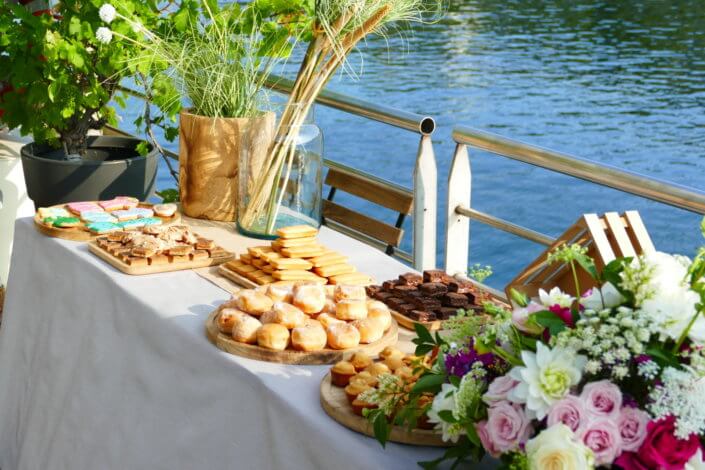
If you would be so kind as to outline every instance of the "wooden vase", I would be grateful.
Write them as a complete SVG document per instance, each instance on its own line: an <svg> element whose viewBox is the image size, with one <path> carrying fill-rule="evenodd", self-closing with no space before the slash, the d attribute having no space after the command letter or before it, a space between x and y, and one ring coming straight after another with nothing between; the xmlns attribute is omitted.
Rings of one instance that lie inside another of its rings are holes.
<svg viewBox="0 0 705 470"><path fill-rule="evenodd" d="M238 167L241 154L246 151L251 162L261 162L265 160L275 132L275 113L267 112L253 118L213 118L191 114L184 110L180 114L180 136L179 149L180 179L179 183L182 212L189 217L221 221L233 221L237 220L238 194Z"/></svg>

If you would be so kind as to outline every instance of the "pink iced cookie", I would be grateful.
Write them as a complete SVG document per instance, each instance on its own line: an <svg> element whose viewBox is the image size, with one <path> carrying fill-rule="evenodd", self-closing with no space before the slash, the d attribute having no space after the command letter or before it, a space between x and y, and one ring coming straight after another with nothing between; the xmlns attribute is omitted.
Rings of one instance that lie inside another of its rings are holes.
<svg viewBox="0 0 705 470"><path fill-rule="evenodd" d="M125 196L118 196L114 198L116 201L120 201L123 203L122 206L123 209L130 209L135 208L139 205L139 201L137 198Z"/></svg>
<svg viewBox="0 0 705 470"><path fill-rule="evenodd" d="M125 209L125 201L116 198L114 199L105 201L101 201L98 203L104 210L109 212L117 210Z"/></svg>
<svg viewBox="0 0 705 470"><path fill-rule="evenodd" d="M80 215L83 213L92 212L103 212L103 210L98 204L91 202L75 202L73 203L68 203L67 207L72 213Z"/></svg>

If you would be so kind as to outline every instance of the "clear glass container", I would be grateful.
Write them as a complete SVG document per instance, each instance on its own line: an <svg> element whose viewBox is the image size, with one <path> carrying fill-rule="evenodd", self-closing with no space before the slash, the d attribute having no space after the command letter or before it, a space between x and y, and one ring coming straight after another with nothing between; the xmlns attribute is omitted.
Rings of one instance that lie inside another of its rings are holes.
<svg viewBox="0 0 705 470"><path fill-rule="evenodd" d="M242 234L252 237L264 239L276 239L276 230L282 227L294 225L308 225L318 228L321 223L323 159L323 136L321 130L315 123L313 106L300 123L280 127L273 148L288 148L289 152L282 152L277 167L273 163L275 153L269 151L267 161L260 163L250 161L250 153L242 152L240 156L239 175L238 229ZM281 114L287 112L285 107L277 117L279 123L282 118ZM290 105L290 111L301 105Z"/></svg>

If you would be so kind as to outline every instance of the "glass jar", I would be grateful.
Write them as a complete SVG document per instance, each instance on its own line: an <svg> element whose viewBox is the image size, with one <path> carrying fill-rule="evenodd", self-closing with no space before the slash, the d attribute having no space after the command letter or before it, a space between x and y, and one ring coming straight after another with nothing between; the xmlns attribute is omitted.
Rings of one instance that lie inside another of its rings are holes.
<svg viewBox="0 0 705 470"><path fill-rule="evenodd" d="M250 152L240 153L239 176L238 229L242 234L252 237L264 239L277 239L276 230L282 227L294 225L308 225L318 228L321 223L323 158L323 136L319 127L315 124L313 105L303 117L304 106L293 104L283 108L277 120L287 119L288 125L278 125L275 140L264 162L252 162Z"/></svg>

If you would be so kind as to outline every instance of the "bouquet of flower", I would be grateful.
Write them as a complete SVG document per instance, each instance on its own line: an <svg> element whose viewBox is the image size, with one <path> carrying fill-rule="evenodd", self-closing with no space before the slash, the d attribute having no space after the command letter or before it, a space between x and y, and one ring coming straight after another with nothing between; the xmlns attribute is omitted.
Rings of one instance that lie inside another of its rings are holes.
<svg viewBox="0 0 705 470"><path fill-rule="evenodd" d="M621 468L625 470L660 469L705 469L702 446L705 429L705 322L705 247L700 249L693 261L683 256L655 252L632 258L617 259L599 271L581 246L561 246L549 255L549 262L569 263L580 298L575 298L556 288L541 290L535 300L513 291L513 311L490 308L485 316L461 315L451 322L448 334L432 337L429 332L418 328L417 354L430 353L434 363L423 372L408 396L433 393L434 399L423 411L445 439L458 443L439 460L421 464L428 469L447 459L480 459L486 453L501 460L501 469L560 469ZM581 291L575 271L581 267L591 274L599 287ZM380 408L368 413L382 441L385 437ZM403 425L404 407L387 414L387 422Z"/></svg>

